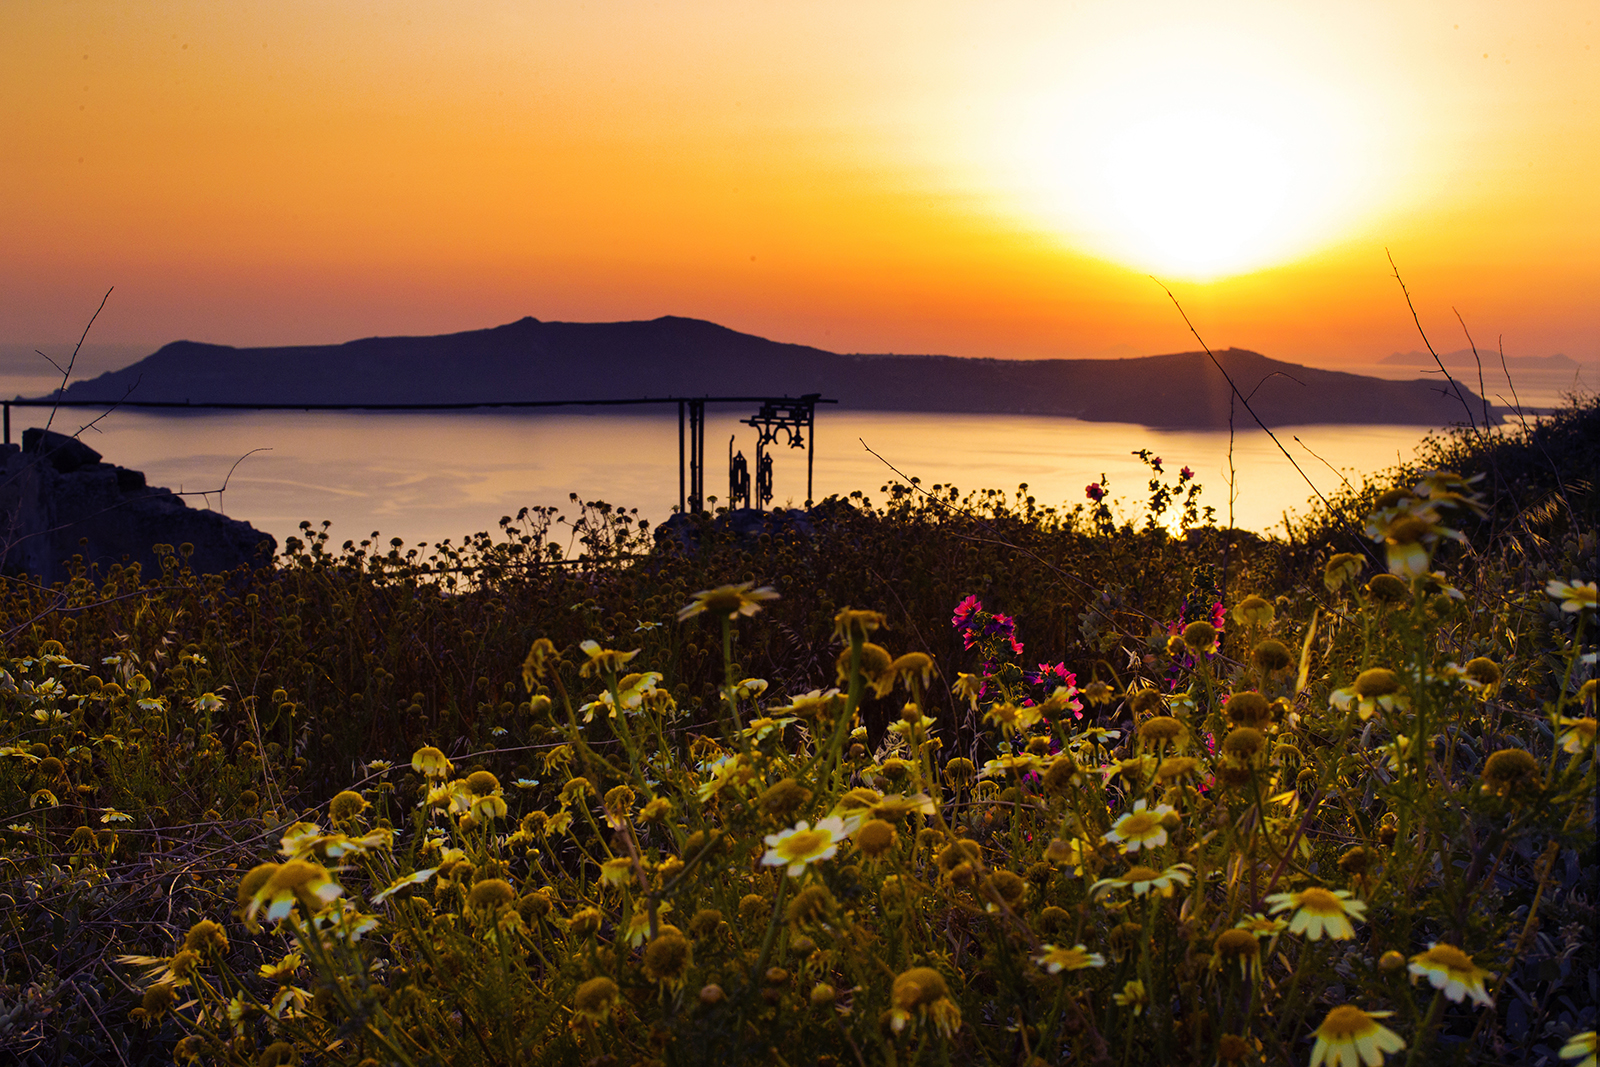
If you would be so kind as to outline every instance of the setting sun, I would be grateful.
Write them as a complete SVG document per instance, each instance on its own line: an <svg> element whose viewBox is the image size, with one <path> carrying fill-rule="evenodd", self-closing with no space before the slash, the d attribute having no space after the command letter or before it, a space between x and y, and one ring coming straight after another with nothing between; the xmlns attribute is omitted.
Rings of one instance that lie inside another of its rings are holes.
<svg viewBox="0 0 1600 1067"><path fill-rule="evenodd" d="M1157 35L1105 42L1063 85L1025 87L1009 105L1026 119L1007 126L1013 142L996 155L998 179L1019 189L1018 214L1039 220L1066 244L1129 267L1174 278L1207 281L1281 264L1348 235L1351 226L1389 206L1373 179L1403 169L1397 149L1383 149L1367 131L1373 124L1372 106L1358 80L1338 81L1336 63L1286 65L1271 42L1217 34L1208 22Z"/></svg>

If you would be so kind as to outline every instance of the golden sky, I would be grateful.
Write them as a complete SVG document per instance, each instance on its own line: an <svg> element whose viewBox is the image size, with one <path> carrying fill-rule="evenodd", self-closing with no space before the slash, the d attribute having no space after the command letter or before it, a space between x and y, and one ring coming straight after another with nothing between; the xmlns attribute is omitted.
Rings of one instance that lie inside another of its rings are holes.
<svg viewBox="0 0 1600 1067"><path fill-rule="evenodd" d="M181 337L235 344L303 343L477 328L522 318L616 321L679 313L826 349L1023 357L1153 353L1194 347L1152 274L1171 285L1207 341L1330 366L1420 346L1384 252L1392 251L1440 350L1464 347L1456 308L1481 346L1503 336L1508 354L1600 357L1600 64L1595 1L1302 3L828 2L243 2L7 0L0 14L0 343L74 338L108 286L117 288L95 331L100 340L159 343Z"/></svg>

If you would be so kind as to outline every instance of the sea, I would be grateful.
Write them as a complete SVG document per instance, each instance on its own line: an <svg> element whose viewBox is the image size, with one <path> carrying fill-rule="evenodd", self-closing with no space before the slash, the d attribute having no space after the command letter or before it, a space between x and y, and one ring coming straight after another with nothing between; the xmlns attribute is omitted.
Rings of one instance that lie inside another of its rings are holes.
<svg viewBox="0 0 1600 1067"><path fill-rule="evenodd" d="M579 501L603 501L658 526L680 503L679 425L675 404L656 409L570 409L539 413L483 411L428 413L269 412L163 415L134 410L12 409L11 440L48 419L58 432L76 433L110 463L144 472L149 483L186 494L188 504L241 518L285 541L306 522L328 531L333 544L375 538L418 546L460 541L527 507L551 506L570 523L580 516ZM1066 507L1086 503L1086 487L1104 480L1116 513L1142 523L1151 472L1137 451L1159 458L1169 483L1186 466L1203 488L1199 503L1216 508L1217 522L1271 535L1321 494L1414 457L1430 426L1309 424L1275 428L1276 442L1242 415L1234 432L1178 430L1040 416L868 412L817 408L811 474L811 499L858 493L881 503L891 481L1017 493L1020 485L1043 506ZM740 452L755 470L755 432L739 421L755 413L754 405L707 411L707 494L727 503L729 457ZM799 507L807 500L807 454L779 438L774 453L773 507ZM1518 400L1533 409L1558 405L1572 375L1519 375ZM60 380L0 374L0 396L41 395ZM1389 377L1415 377L1414 369L1375 366L1360 370ZM557 527L557 540L570 542L570 528Z"/></svg>

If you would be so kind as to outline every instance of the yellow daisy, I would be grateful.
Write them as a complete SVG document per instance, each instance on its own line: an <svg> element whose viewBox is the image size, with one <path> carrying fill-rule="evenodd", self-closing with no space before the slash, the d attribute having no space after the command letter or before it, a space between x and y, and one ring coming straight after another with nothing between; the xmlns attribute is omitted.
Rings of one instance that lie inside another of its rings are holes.
<svg viewBox="0 0 1600 1067"><path fill-rule="evenodd" d="M754 582L745 582L737 584L721 586L696 593L691 603L680 609L676 616L682 621L701 613L709 613L719 618L731 619L739 615L751 616L761 609L762 602L780 598L779 594L770 587L753 588Z"/></svg>
<svg viewBox="0 0 1600 1067"><path fill-rule="evenodd" d="M1476 966L1471 957L1454 946L1439 941L1424 952L1412 957L1408 967L1413 983L1420 977L1426 977L1434 988L1441 990L1448 999L1458 1003L1468 996L1479 1006L1490 1007L1493 1003L1484 986L1484 979L1491 976L1490 972Z"/></svg>
<svg viewBox="0 0 1600 1067"><path fill-rule="evenodd" d="M987 778L1007 775L1012 772L1024 774L1036 768L1037 758L1028 752L1006 755L987 761L980 772L980 777Z"/></svg>
<svg viewBox="0 0 1600 1067"><path fill-rule="evenodd" d="M413 754L412 769L430 779L445 779L452 773L451 763L442 751L433 746L423 746Z"/></svg>
<svg viewBox="0 0 1600 1067"><path fill-rule="evenodd" d="M760 862L764 865L786 867L789 877L800 877L809 864L834 857L839 845L849 834L843 819L832 815L819 820L814 828L804 819L793 828L765 836L765 842L769 847Z"/></svg>
<svg viewBox="0 0 1600 1067"><path fill-rule="evenodd" d="M640 650L636 649L629 652L602 648L595 640L586 640L580 643L579 648L587 658L580 668L580 677L600 677L617 673L629 662L639 654Z"/></svg>
<svg viewBox="0 0 1600 1067"><path fill-rule="evenodd" d="M1379 1024L1376 1019L1389 1017L1390 1012L1366 1012L1352 1005L1342 1005L1332 1009L1318 1028L1309 1067L1319 1067L1323 1064L1338 1067L1381 1067L1385 1054L1402 1050L1406 1045L1398 1035Z"/></svg>
<svg viewBox="0 0 1600 1067"><path fill-rule="evenodd" d="M623 710L630 713L637 712L644 706L645 702L655 691L663 676L656 671L624 675L617 683L617 698ZM615 717L612 693L607 689L599 694L595 700L580 706L579 711L583 713L585 723L591 722L598 710L608 717Z"/></svg>
<svg viewBox="0 0 1600 1067"><path fill-rule="evenodd" d="M789 704L775 710L789 713L797 717L808 721L821 718L831 718L844 704L846 699L837 688L814 690L792 698Z"/></svg>
<svg viewBox="0 0 1600 1067"><path fill-rule="evenodd" d="M369 903L376 905L382 902L408 886L422 884L437 873L438 868L429 868L412 872L396 879L385 888L371 897Z"/></svg>
<svg viewBox="0 0 1600 1067"><path fill-rule="evenodd" d="M1352 895L1349 890L1330 890L1320 887L1310 887L1297 893L1279 893L1266 898L1272 915L1292 908L1295 912L1289 927L1291 933L1304 935L1310 940L1319 940L1325 932L1332 939L1351 939L1355 936L1351 919L1363 920L1366 904L1359 900L1349 899Z"/></svg>
<svg viewBox="0 0 1600 1067"><path fill-rule="evenodd" d="M633 861L627 857L608 859L601 864L601 881L608 886L625 886L633 877Z"/></svg>
<svg viewBox="0 0 1600 1067"><path fill-rule="evenodd" d="M1567 753L1577 754L1596 745L1597 721L1594 717L1574 718L1559 716L1559 725L1567 728L1557 739Z"/></svg>
<svg viewBox="0 0 1600 1067"><path fill-rule="evenodd" d="M1401 679L1397 673L1386 668L1371 668L1360 673L1351 687L1334 690L1330 697L1330 707L1347 712L1354 707L1362 719L1368 721L1378 709L1389 711L1408 708L1409 700L1401 691Z"/></svg>
<svg viewBox="0 0 1600 1067"><path fill-rule="evenodd" d="M1128 854L1165 845L1168 839L1168 833L1163 823L1164 817L1176 810L1167 804L1159 804L1153 809L1148 808L1145 799L1135 801L1132 811L1119 818L1110 831L1103 836L1103 841L1120 845L1123 853Z"/></svg>
<svg viewBox="0 0 1600 1067"><path fill-rule="evenodd" d="M1085 945L1079 944L1072 948L1060 948L1050 944L1043 944L1040 952L1032 957L1034 962L1051 974L1057 974L1064 970L1076 970L1094 967L1105 967L1104 955L1087 952Z"/></svg>
<svg viewBox="0 0 1600 1067"><path fill-rule="evenodd" d="M1235 924L1235 928L1248 931L1258 938L1271 938L1276 937L1289 927L1285 920L1263 916L1258 913L1240 920Z"/></svg>
<svg viewBox="0 0 1600 1067"><path fill-rule="evenodd" d="M1008 702L1001 701L991 706L984 716L985 721L993 723L1005 733L1017 733L1024 732L1041 721L1041 712L1038 706L1034 705L1021 706Z"/></svg>
<svg viewBox="0 0 1600 1067"><path fill-rule="evenodd" d="M1176 885L1189 883L1193 867L1184 863L1178 863L1161 872L1149 867L1136 866L1119 876L1099 880L1091 886L1091 895L1098 901L1117 889L1130 888L1134 896L1142 896L1154 889L1164 897L1170 897L1174 894Z"/></svg>
<svg viewBox="0 0 1600 1067"><path fill-rule="evenodd" d="M948 1040L961 1025L960 1009L949 995L948 986L943 976L933 968L915 967L902 973L895 978L891 992L892 1007L887 1017L891 1028L897 1035L918 1019L931 1020L940 1033Z"/></svg>
<svg viewBox="0 0 1600 1067"><path fill-rule="evenodd" d="M1118 1006L1132 1009L1134 1016L1140 1016L1145 1006L1150 1002L1150 998L1141 980L1131 980L1125 984L1122 992L1113 995L1113 999Z"/></svg>
<svg viewBox="0 0 1600 1067"><path fill-rule="evenodd" d="M1597 1067L1597 1039L1597 1032L1592 1030L1573 1035L1559 1051L1559 1057L1568 1060L1579 1060L1571 1067Z"/></svg>
<svg viewBox="0 0 1600 1067"><path fill-rule="evenodd" d="M252 895L246 907L246 921L253 921L264 908L266 920L277 922L289 916L297 901L303 903L312 912L318 911L342 895L343 889L334 882L326 869L302 860L294 859L276 867Z"/></svg>
<svg viewBox="0 0 1600 1067"><path fill-rule="evenodd" d="M1595 611L1597 604L1597 596L1600 592L1595 582L1586 582L1574 581L1570 583L1552 580L1547 585L1547 593L1553 598L1561 601L1561 611L1574 613L1586 610Z"/></svg>
<svg viewBox="0 0 1600 1067"><path fill-rule="evenodd" d="M982 676L962 672L958 672L957 681L952 687L952 692L954 696L968 700L972 709L976 711L984 680Z"/></svg>

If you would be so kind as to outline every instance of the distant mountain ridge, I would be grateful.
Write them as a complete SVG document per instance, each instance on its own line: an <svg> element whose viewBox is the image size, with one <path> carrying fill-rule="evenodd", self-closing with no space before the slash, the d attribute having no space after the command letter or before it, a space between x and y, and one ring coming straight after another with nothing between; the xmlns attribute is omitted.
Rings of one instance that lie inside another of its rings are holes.
<svg viewBox="0 0 1600 1067"><path fill-rule="evenodd" d="M1174 428L1220 428L1251 423L1242 405L1230 407L1230 387L1203 351L1132 358L1011 360L930 355L844 354L747 335L704 320L670 316L647 321L603 323L542 322L531 317L489 329L425 337L374 337L333 345L243 348L178 340L123 369L70 385L63 399L111 403L126 400L201 403L461 403L496 400L595 400L669 396L822 394L856 410L997 413L1064 416ZM1232 348L1217 352L1218 360L1268 425L1314 423L1443 425L1465 419L1461 403L1433 382L1387 380L1281 362L1247 350ZM1482 408L1469 392L1474 414Z"/></svg>

